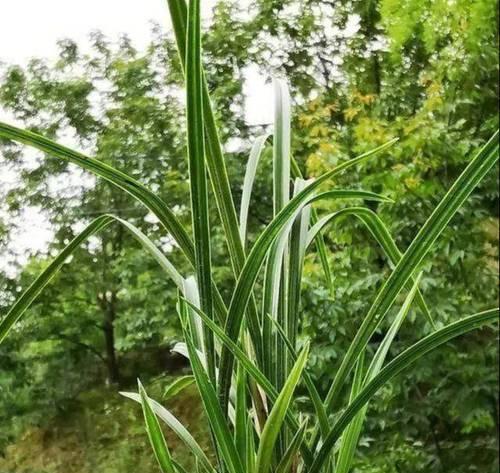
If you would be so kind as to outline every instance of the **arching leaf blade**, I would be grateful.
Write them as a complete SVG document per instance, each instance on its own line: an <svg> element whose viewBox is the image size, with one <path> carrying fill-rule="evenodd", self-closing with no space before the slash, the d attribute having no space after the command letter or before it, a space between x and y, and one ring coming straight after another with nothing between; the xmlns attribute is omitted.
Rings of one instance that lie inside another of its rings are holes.
<svg viewBox="0 0 500 473"><path fill-rule="evenodd" d="M314 462L308 473L319 473L331 450L340 436L347 426L368 401L373 397L382 386L394 377L407 369L428 353L438 348L452 339L498 320L499 309L495 308L469 316L457 322L448 325L434 332L420 340L405 350L386 365L371 381L367 383L356 397L343 412L333 426L316 455Z"/></svg>
<svg viewBox="0 0 500 473"><path fill-rule="evenodd" d="M248 222L248 216L253 187L259 162L265 143L269 136L269 132L256 138L255 142L252 146L246 168L242 190L239 218L239 225L240 237L243 247L245 246Z"/></svg>
<svg viewBox="0 0 500 473"><path fill-rule="evenodd" d="M350 207L331 213L321 218L310 230L307 239L306 247L317 239L317 235L330 223L340 218L351 215L358 218L367 228L371 234L380 245L387 256L390 262L395 267L401 258L402 254L396 244L389 231L378 215L371 210L365 207ZM416 300L421 310L433 329L436 329L435 323L419 288L417 292Z"/></svg>
<svg viewBox="0 0 500 473"><path fill-rule="evenodd" d="M354 365L355 361L390 308L401 290L412 276L418 269L419 265L431 249L433 244L444 230L448 223L479 183L498 160L498 130L479 151L449 190L424 224L396 266L394 270L379 291L370 309L341 363L326 397L327 410L331 409L338 396L341 388Z"/></svg>
<svg viewBox="0 0 500 473"><path fill-rule="evenodd" d="M147 208L158 218L160 222L172 236L190 262L194 265L194 249L193 244L188 234L175 215L161 199L139 182L126 174L96 159L87 156L55 142L38 134L4 123L0 121L0 136L35 148L49 155L71 162L118 187L131 195Z"/></svg>
<svg viewBox="0 0 500 473"><path fill-rule="evenodd" d="M92 221L88 226L67 245L24 292L16 301L4 317L0 320L0 343L3 341L12 327L22 316L32 303L42 291L63 265L69 256L71 256L88 237L96 233L104 228L112 222L112 218L108 216L101 216Z"/></svg>
<svg viewBox="0 0 500 473"><path fill-rule="evenodd" d="M150 404L156 415L178 436L189 449L194 456L207 471L211 473L215 473L215 470L211 464L203 450L189 432L175 416L170 411L153 399L149 398ZM120 392L121 395L136 402L141 403L140 395L136 393L126 392Z"/></svg>

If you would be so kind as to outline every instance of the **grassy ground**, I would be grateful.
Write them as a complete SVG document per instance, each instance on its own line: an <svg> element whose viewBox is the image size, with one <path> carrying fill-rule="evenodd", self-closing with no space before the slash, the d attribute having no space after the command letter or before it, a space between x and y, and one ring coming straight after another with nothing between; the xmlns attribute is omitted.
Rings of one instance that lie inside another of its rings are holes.
<svg viewBox="0 0 500 473"><path fill-rule="evenodd" d="M76 400L74 408L64 414L47 422L47 427L43 428L34 427L28 429L18 441L7 448L5 459L0 457L0 473L109 473L135 471L143 473L157 472L158 468L155 463L144 428L141 409L139 405L122 397L110 389L102 388L85 392ZM208 436L205 424L202 420L202 410L199 398L191 386L174 399L169 399L165 404L176 416L189 426L190 430L203 447L207 447ZM174 454L180 461L189 466L192 460L184 447L170 431L164 431ZM150 396L160 401L164 387L169 383L169 378L163 377L146 384Z"/></svg>

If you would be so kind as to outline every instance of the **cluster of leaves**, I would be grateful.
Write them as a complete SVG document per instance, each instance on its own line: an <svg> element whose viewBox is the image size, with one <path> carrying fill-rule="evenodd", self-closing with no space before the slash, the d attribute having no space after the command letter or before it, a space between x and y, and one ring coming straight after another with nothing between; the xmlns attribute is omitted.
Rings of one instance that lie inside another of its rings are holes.
<svg viewBox="0 0 500 473"><path fill-rule="evenodd" d="M304 174L315 177L340 162L397 136L402 136L387 158L365 168L367 172L337 178L343 186L354 184L398 199L391 206L368 203L387 223L401 249L406 248L436 204L464 166L471 150L490 135L496 124L496 67L494 23L488 20L490 2L460 3L450 16L435 7L426 23L392 7L390 3L345 2L333 11L327 2L306 2L298 13L297 2L255 2L252 20L233 21L241 7L224 1L217 7L214 25L205 42L209 86L216 88L214 96L224 113L221 136L249 135L239 113L242 103L233 99L240 91L244 65L254 62L271 72L284 71L291 80L293 93L301 104L292 145L295 156ZM106 162L139 177L175 205L180 220L188 221L187 189L179 178L187 173L178 126L179 107L175 106L181 67L172 54L172 44L160 37L148 57L137 57L125 40L116 60L101 39L96 45L111 64L90 77L117 77L111 105L103 105L104 115L99 126L90 111L89 94L98 90L81 80L57 81L60 75L68 77L86 61L75 62L77 50L69 43L64 45L60 72L33 62L28 79L23 81L23 70L10 69L2 101L35 130L54 137L69 125ZM494 421L495 374L491 368L497 354L493 345L480 358L473 349L486 346L480 337L472 346L460 343L456 351L470 353L459 358L453 351L435 364L443 369L430 371L423 365L409 384L395 385L386 398L397 406L391 419L386 416L384 403L368 431L397 445L404 440L408 446L395 449L393 464L403 461L438 469L457 457L437 445L444 442L469 444L472 440L490 439ZM326 287L317 256L306 257L302 333L313 338L310 365L322 391L331 383L331 365L340 361L375 291L390 271L379 248L366 245L367 232L361 224L346 222L336 227L335 239L326 239L335 276L334 289ZM110 226L108 242L87 248L89 270L65 280L77 279L53 290L66 337L81 333L80 341L104 353L102 337L96 334L84 336L64 309L72 300L61 289L70 285L81 287L90 305L82 308L93 322L103 317L93 299L119 286L120 316L116 319L118 347L124 349L165 341L165 313L173 313L174 291L169 292L153 264L144 259L136 243ZM495 220L497 185L491 174L437 242L435 257L425 265L421 286L438 326L488 306L496 297L496 268L490 263L496 256ZM105 185L95 194L96 182L70 214L70 199L34 201L54 210L52 222L57 225L59 246L75 235L66 231L88 201L90 214L117 208L134 208L133 223L153 237L161 233L158 225L144 223L144 210ZM266 191L271 173L262 171L255 185L256 205L251 205L249 227L253 234L272 213L272 201ZM213 220L212 256L223 296L231 292L231 272L224 260L223 234ZM39 200L46 176L66 172L66 164L48 160L27 176L35 184L28 194ZM462 371L452 378L446 374L457 363L486 369L477 393L470 393L470 376ZM103 261L107 252L110 271L96 290L93 258ZM151 77L151 57L170 72L141 89L142 77ZM370 443L370 459L379 451L383 469L387 447L382 442ZM398 336L402 347L414 340L414 328L403 329ZM17 190L9 195L12 210L27 197ZM453 407L451 399L481 408L473 413ZM238 178L239 153L229 161L229 174ZM51 330L50 311L40 310L49 331L37 332L41 340ZM408 429L401 435L401 411L408 414ZM359 17L359 30L353 35L345 28ZM12 147L8 158L18 163L23 155ZM145 97L171 93L152 105ZM320 209L333 212L342 207L330 202ZM428 388L437 378L446 380L435 391ZM122 237L125 243L116 252L111 245ZM431 327L416 319L418 330L429 331ZM144 140L144 130L154 130L150 139ZM483 54L478 54L474 44L483 44ZM401 402L411 397L411 410ZM464 434L452 439L449 430ZM113 212L130 219L130 213ZM48 120L40 111L53 113ZM113 251L125 258L114 260ZM435 452L445 452L441 461ZM182 266L174 251L173 260ZM88 65L99 64L93 57ZM79 188L72 198L83 194ZM159 162L166 163L158 173Z"/></svg>

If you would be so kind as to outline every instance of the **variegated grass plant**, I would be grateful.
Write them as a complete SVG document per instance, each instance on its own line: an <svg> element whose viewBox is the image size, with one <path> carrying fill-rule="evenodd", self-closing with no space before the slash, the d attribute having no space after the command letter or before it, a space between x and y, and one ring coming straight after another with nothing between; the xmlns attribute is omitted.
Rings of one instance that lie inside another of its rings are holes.
<svg viewBox="0 0 500 473"><path fill-rule="evenodd" d="M411 307L415 306L432 323L432 317L419 290L419 267L452 217L498 159L498 132L479 150L402 254L381 219L365 206L350 206L331 214L317 215L313 203L328 199L389 201L386 197L365 190L328 188L333 176L358 168L367 160L383 154L395 140L341 164L316 179L304 179L290 154L290 101L284 81L275 81L275 117L273 133L273 189L274 217L251 247L247 248L247 215L259 158L269 136L258 137L252 149L246 170L238 219L201 63L200 0L167 0L186 81L188 155L191 196L192 236L179 222L167 203L133 178L116 169L29 131L0 122L0 136L38 149L50 156L69 161L127 192L155 214L192 266L193 275L181 275L157 246L133 224L110 214L98 217L61 252L22 295L0 322L0 342L68 258L85 239L113 223L125 226L158 262L179 292L178 307L185 342L175 348L189 358L193 376L180 378L168 390L173 395L194 380L199 390L213 441L213 455L203 451L188 431L164 406L149 398L141 384L138 393L122 393L142 405L147 431L160 468L165 473L181 473L186 470L171 455L160 426L159 419L184 442L196 460L196 472L262 473L321 472L349 472L369 402L383 385L403 371L411 374L411 366L424 355L456 337L496 321L498 308L478 313L434 331L387 362L388 350ZM333 284L321 231L340 217L357 217L368 229L376 243L382 247L393 269L375 298L335 373L326 397L321 396L307 371L308 343L297 346L301 282L305 252L314 244L329 285ZM223 300L212 277L207 196L211 184L225 236L235 283L229 305ZM374 356L368 359L367 344L402 291L407 296ZM312 412L302 412L294 400L294 391L299 382L304 385ZM342 407L340 393L348 383L351 389L348 404ZM262 293L258 295L255 283L261 273L264 281Z"/></svg>

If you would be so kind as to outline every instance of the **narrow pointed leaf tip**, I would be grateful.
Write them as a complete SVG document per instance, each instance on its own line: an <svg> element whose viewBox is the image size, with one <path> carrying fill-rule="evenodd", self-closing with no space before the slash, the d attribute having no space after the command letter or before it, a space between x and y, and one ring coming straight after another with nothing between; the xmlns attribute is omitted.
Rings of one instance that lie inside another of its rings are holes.
<svg viewBox="0 0 500 473"><path fill-rule="evenodd" d="M211 464L203 450L189 432L175 416L163 406L154 400L150 398L149 401L152 408L157 416L171 429L186 446L194 456L197 462L207 471L211 473L215 473L215 470ZM140 404L141 404L141 397L139 393L125 392L120 392L119 394Z"/></svg>
<svg viewBox="0 0 500 473"><path fill-rule="evenodd" d="M156 458L163 473L177 473L177 469L174 465L169 451L162 431L157 418L151 406L150 401L144 388L139 379L138 381L138 385L145 422L148 436Z"/></svg>
<svg viewBox="0 0 500 473"><path fill-rule="evenodd" d="M294 391L299 381L306 363L309 351L309 343L307 343L302 350L287 379L270 413L261 436L257 455L256 466L256 470L260 473L268 473L271 467L272 455L277 438L291 402Z"/></svg>

